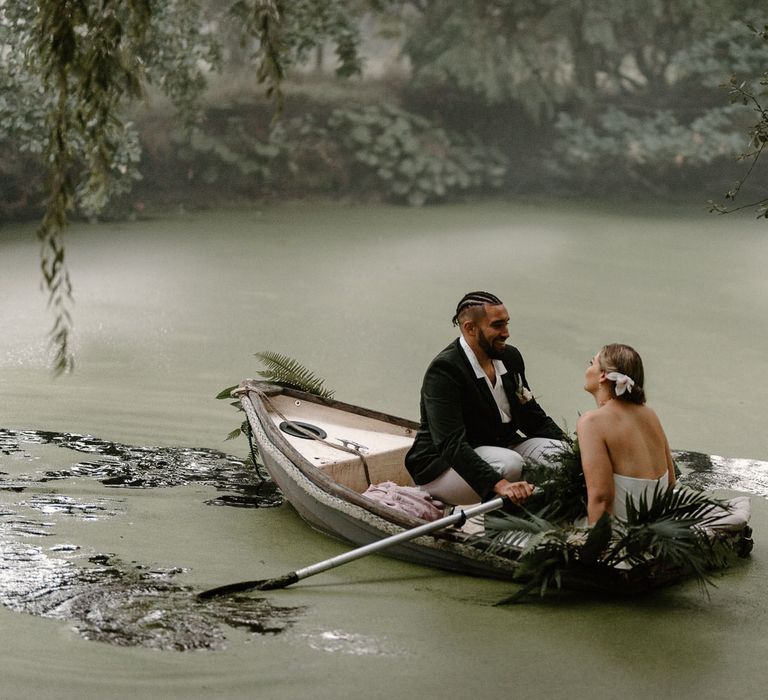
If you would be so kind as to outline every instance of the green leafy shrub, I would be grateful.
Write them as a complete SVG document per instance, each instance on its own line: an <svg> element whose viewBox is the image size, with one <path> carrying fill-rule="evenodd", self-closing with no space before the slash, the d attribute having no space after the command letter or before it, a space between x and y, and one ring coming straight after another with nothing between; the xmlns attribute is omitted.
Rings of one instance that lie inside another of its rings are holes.
<svg viewBox="0 0 768 700"><path fill-rule="evenodd" d="M425 118L409 113L390 105L369 105L335 109L328 121L329 131L348 152L369 180L377 181L392 198L414 205L421 205L428 201L445 199L462 191L498 188L503 184L507 169L507 158L499 151L437 127Z"/></svg>
<svg viewBox="0 0 768 700"><path fill-rule="evenodd" d="M507 170L507 160L500 151L436 127L430 121L392 106L354 106L334 109L326 117L307 115L275 122L265 134L253 134L246 116L232 116L205 129L196 129L190 138L179 137L179 157L192 165L195 177L211 185L235 178L240 186L287 193L372 194L413 205L448 199L460 193L501 187Z"/></svg>
<svg viewBox="0 0 768 700"><path fill-rule="evenodd" d="M555 125L557 136L553 148L558 168L572 183L582 179L584 184L621 181L622 177L629 188L640 185L651 191L662 189L664 180L674 180L678 174L691 173L689 169L731 159L743 144L743 136L733 129L733 108L729 106L711 110L687 124L681 123L672 112L659 110L650 115L635 116L612 106L592 120L561 113Z"/></svg>

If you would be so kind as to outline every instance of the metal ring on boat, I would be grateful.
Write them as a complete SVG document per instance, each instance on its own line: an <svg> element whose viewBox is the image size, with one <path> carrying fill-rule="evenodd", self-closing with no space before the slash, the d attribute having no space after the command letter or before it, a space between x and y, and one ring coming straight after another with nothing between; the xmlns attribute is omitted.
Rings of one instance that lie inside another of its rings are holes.
<svg viewBox="0 0 768 700"><path fill-rule="evenodd" d="M294 437L305 439L324 439L327 437L327 433L320 427L300 421L292 421L290 422L284 421L279 424L279 428L285 433ZM296 429L294 426L298 426L311 435L309 435Z"/></svg>

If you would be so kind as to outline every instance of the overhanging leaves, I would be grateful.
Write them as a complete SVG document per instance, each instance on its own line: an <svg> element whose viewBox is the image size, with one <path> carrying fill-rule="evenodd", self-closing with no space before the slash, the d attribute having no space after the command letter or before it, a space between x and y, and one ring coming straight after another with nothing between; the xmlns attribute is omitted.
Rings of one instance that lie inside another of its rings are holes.
<svg viewBox="0 0 768 700"><path fill-rule="evenodd" d="M98 194L106 189L117 144L111 135L122 126L117 114L121 102L140 95L141 63L132 49L141 39L149 26L150 12L148 0L105 0L100 3L87 3L76 0L40 3L34 18L33 34L40 63L43 88L54 97L49 116L47 154L50 165L49 190L45 213L37 234L41 244L41 271L49 305L54 314L54 324L49 336L55 355L52 369L56 375L71 371L74 365L71 343L72 321L72 287L64 253L64 235L75 199L76 173L81 166L76 145L81 142L80 156L85 156L89 190Z"/></svg>

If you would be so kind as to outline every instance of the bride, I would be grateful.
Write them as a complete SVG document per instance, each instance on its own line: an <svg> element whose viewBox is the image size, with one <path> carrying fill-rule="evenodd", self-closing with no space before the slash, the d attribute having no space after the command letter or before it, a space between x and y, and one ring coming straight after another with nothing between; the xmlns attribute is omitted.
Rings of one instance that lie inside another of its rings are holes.
<svg viewBox="0 0 768 700"><path fill-rule="evenodd" d="M643 364L640 356L633 348L622 344L611 344L603 347L593 358L586 371L584 388L595 397L597 408L581 415L577 424L577 432L588 497L588 524L594 524L606 510L617 518L626 518L625 502L628 494L637 502L641 494L646 493L649 501L658 483L664 488L675 484L674 465L665 433L655 412L645 404Z"/></svg>

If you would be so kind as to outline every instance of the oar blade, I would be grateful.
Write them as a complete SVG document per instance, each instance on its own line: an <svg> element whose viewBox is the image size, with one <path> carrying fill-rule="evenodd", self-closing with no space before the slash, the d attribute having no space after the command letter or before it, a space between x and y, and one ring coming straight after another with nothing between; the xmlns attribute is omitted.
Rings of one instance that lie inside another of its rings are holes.
<svg viewBox="0 0 768 700"><path fill-rule="evenodd" d="M299 575L295 572L290 572L290 573L274 578L266 580L260 583L257 590L272 590L281 589L291 585L299 581L300 579Z"/></svg>
<svg viewBox="0 0 768 700"><path fill-rule="evenodd" d="M197 598L201 600L206 600L214 598L252 590L274 590L284 588L297 582L299 578L295 572L291 572L282 576L270 579L244 581L225 585L205 590L197 594Z"/></svg>

